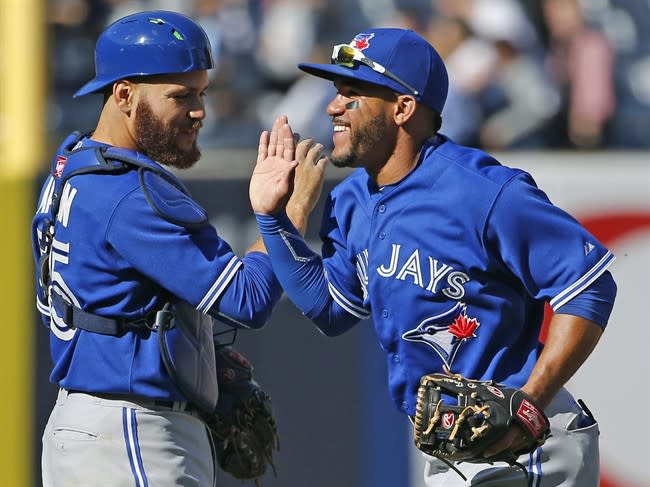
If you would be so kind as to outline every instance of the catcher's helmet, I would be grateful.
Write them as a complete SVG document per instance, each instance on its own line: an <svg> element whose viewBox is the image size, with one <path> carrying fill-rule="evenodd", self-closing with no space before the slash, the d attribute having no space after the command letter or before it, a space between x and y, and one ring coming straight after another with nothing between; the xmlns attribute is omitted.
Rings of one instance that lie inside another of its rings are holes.
<svg viewBox="0 0 650 487"><path fill-rule="evenodd" d="M210 69L214 65L210 43L204 30L193 20L183 15L168 11L145 11L126 16L111 24L98 38L95 50L95 77L75 93L74 98L96 92L118 80L136 76L179 73Z"/></svg>

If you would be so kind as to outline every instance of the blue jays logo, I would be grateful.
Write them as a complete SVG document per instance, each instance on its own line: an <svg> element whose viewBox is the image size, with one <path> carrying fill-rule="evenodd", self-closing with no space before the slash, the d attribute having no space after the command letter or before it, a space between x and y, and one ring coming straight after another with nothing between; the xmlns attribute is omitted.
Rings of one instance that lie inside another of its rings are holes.
<svg viewBox="0 0 650 487"><path fill-rule="evenodd" d="M356 35L352 42L351 41L350 46L354 47L359 50L363 50L369 47L370 45L369 41L374 37L375 33L367 34L360 33Z"/></svg>
<svg viewBox="0 0 650 487"><path fill-rule="evenodd" d="M66 165L67 165L67 159L66 157L61 155L57 155L57 157L55 169L53 173L54 177L58 178L62 176L64 170Z"/></svg>
<svg viewBox="0 0 650 487"><path fill-rule="evenodd" d="M450 368L460 347L466 340L476 337L475 332L480 325L476 319L468 317L466 313L467 307L465 303L459 302L449 310L441 314L425 319L414 329L406 332L401 336L404 340L424 343L433 348L443 361L446 366Z"/></svg>

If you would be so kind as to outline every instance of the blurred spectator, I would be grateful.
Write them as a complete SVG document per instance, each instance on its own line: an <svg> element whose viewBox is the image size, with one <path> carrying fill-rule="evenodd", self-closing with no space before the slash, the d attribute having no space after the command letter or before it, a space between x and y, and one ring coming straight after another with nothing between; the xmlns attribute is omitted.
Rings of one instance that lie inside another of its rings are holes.
<svg viewBox="0 0 650 487"><path fill-rule="evenodd" d="M103 20L108 10L101 2L90 2L86 0L49 0L48 5L48 46L49 80L48 130L56 134L66 134L75 128L91 127L95 124L98 105L94 100L87 99L73 100L72 95L85 81L94 77L94 47L96 38L103 27Z"/></svg>
<svg viewBox="0 0 650 487"><path fill-rule="evenodd" d="M480 93L483 110L485 114L480 131L479 143L481 147L490 149L537 148L546 146L543 130L549 120L558 112L560 100L557 88L545 75L543 60L535 30L518 3L513 0L476 0L469 17L469 25L476 35L494 45L497 58L492 70L492 76Z"/></svg>
<svg viewBox="0 0 650 487"><path fill-rule="evenodd" d="M444 14L434 18L428 30L428 37L444 58L449 72L450 90L443 114L443 132L459 143L493 149L526 148L543 147L545 143L543 130L547 122L559 108L559 96L557 90L544 75L543 59L535 30L521 6L513 0L464 0L457 2L439 0L435 3Z"/></svg>
<svg viewBox="0 0 650 487"><path fill-rule="evenodd" d="M331 119L326 112L326 107L333 97L336 91L331 83L326 83L321 79L301 72L285 93L275 93L269 96L258 106L260 123L265 127L270 127L279 114L286 114L295 131L303 136L313 138L321 143L326 147L332 148L332 136ZM303 60L318 63L328 63L331 55L332 45L318 44L313 47L311 56L303 58Z"/></svg>
<svg viewBox="0 0 650 487"><path fill-rule="evenodd" d="M335 44L348 41L357 33L370 26L411 28L429 39L445 59L450 75L450 92L443 116L443 132L462 144L494 149L558 147L565 148L650 148L650 138L646 134L650 118L650 3L640 0L351 0L48 0L51 90L48 126L56 139L73 128L94 125L101 101L97 96L73 101L71 93L93 76L92 51L98 31L116 18L142 9L169 9L194 17L210 36L218 69L211 71L208 114L200 140L205 148L255 148L260 133L279 113L287 113L297 131L331 144L330 121L323 109L333 94L332 86L302 75L295 65L303 60L327 61Z"/></svg>
<svg viewBox="0 0 650 487"><path fill-rule="evenodd" d="M264 71L267 76L274 81L288 86L298 75L296 65L308 58L316 42L316 17L316 8L320 2L296 0L275 0L265 10L260 30L259 44L255 52L255 58L257 63Z"/></svg>
<svg viewBox="0 0 650 487"><path fill-rule="evenodd" d="M608 40L600 31L587 25L580 5L577 0L543 0L543 13L549 35L549 42L547 59L548 67L554 78L562 86L563 106L558 116L549 126L551 137L549 142L552 147L598 148L606 145L607 124L614 113L616 105L613 71L614 65L614 52Z"/></svg>
<svg viewBox="0 0 650 487"><path fill-rule="evenodd" d="M448 71L449 79L449 92L442 115L442 132L460 144L471 146L480 146L479 136L484 114L479 98L479 94L487 84L497 63L497 52L492 44L473 35L464 20L458 17L449 17L445 15L438 15L433 18L424 35L436 49L444 60ZM448 10L451 15L455 14Z"/></svg>
<svg viewBox="0 0 650 487"><path fill-rule="evenodd" d="M261 127L257 120L255 109L256 98L264 89L264 78L255 59L255 52L259 44L260 0L194 0L192 7L192 14L206 31L210 39L216 63L216 69L210 71L210 87L207 100L209 106L201 135L201 143L204 147L215 148L235 148L256 147Z"/></svg>
<svg viewBox="0 0 650 487"><path fill-rule="evenodd" d="M184 0L102 0L108 8L108 13L104 22L106 26L118 19L139 11L150 10L170 10L185 14L191 13L188 8L188 2Z"/></svg>

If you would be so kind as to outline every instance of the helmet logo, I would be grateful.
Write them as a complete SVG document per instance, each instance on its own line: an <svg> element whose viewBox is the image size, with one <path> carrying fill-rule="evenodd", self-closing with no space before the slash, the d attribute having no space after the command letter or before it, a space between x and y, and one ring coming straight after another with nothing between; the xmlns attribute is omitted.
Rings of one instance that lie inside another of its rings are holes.
<svg viewBox="0 0 650 487"><path fill-rule="evenodd" d="M157 18L149 18L147 22L158 25L163 25L167 23L162 19L158 18ZM172 33L173 37L180 41L183 41L184 39L183 35L175 29L173 29Z"/></svg>

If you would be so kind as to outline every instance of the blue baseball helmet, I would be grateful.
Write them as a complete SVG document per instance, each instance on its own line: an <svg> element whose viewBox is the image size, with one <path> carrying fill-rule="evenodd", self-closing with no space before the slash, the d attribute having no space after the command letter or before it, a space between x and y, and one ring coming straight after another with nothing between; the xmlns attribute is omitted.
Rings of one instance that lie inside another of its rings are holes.
<svg viewBox="0 0 650 487"><path fill-rule="evenodd" d="M88 82L74 94L74 98L88 94L99 92L117 80L138 76L179 73L211 69L214 65L209 39L203 29L193 20L183 15L168 11L146 11L133 14L120 19L110 25L98 38L95 50L95 78Z"/></svg>

